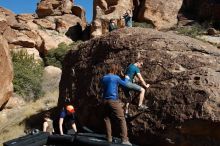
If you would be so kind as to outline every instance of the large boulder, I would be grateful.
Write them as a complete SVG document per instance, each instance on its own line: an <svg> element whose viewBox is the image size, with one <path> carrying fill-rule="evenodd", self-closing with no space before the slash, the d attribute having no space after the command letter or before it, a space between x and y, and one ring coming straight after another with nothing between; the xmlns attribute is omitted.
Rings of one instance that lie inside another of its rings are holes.
<svg viewBox="0 0 220 146"><path fill-rule="evenodd" d="M44 29L48 29L55 30L56 28L56 24L54 22L44 18L45 19L35 19L32 21L40 27L40 28Z"/></svg>
<svg viewBox="0 0 220 146"><path fill-rule="evenodd" d="M93 8L94 10L91 34L92 38L93 37L99 36L107 32L108 32L108 28L109 20L112 18L116 19L119 27L123 27L124 23L122 19L121 18L126 11L128 10L132 10L133 12L133 20L140 22L145 22L150 23L157 29L168 29L174 27L177 23L177 16L180 9L182 5L183 0L179 0L175 1L171 0L165 1L167 0L135 0L131 1L119 0L112 1L110 0L95 0Z"/></svg>
<svg viewBox="0 0 220 146"><path fill-rule="evenodd" d="M73 41L71 39L65 36L59 35L59 33L57 31L47 30L46 31L42 30L36 30L37 33L40 37L42 41L41 45L37 47L37 48L39 52L44 54L48 52L49 50L57 48L60 43L64 43L69 44Z"/></svg>
<svg viewBox="0 0 220 146"><path fill-rule="evenodd" d="M56 15L69 14L73 12L71 11L73 4L73 0L41 0L40 3L38 3L36 12L38 16L38 17L42 18L43 17L54 15Z"/></svg>
<svg viewBox="0 0 220 146"><path fill-rule="evenodd" d="M63 42L64 43L69 44L73 41L82 40L84 36L83 37L83 32L86 26L85 12L82 7L77 6L73 7L73 0L41 0L38 6L37 10L37 14L21 14L17 15L10 11L4 8L0 7L0 34L8 41L10 49L23 48L30 48L31 52L35 49L41 53L45 53L51 49L57 48L58 44ZM50 13L50 8L52 9L52 13ZM36 51L34 51L38 58Z"/></svg>
<svg viewBox="0 0 220 146"><path fill-rule="evenodd" d="M37 24L33 22L33 21L37 19L37 18L36 14L18 14L20 15L16 15L16 20L17 18L18 22L26 25L32 30L35 30L40 28Z"/></svg>
<svg viewBox="0 0 220 146"><path fill-rule="evenodd" d="M183 0L174 0L176 1L170 0L143 0L138 7L139 8L138 15L136 19L137 21L142 22L150 22L158 29L167 29L172 27L176 25L177 23L177 16L180 9L182 5Z"/></svg>
<svg viewBox="0 0 220 146"><path fill-rule="evenodd" d="M8 27L13 25L17 23L17 21L15 17L15 14L9 10L4 8L0 7L0 27L1 25L0 29L0 33L3 34L4 32Z"/></svg>
<svg viewBox="0 0 220 146"><path fill-rule="evenodd" d="M138 57L144 58L144 65L141 72L146 82L151 84L145 95L146 101L143 103L149 106L149 111L143 112L137 110L137 100L131 101L130 112L133 116L127 120L130 139L138 144L143 145L151 144L164 146L165 145L185 146L206 145L220 145L220 139L219 135L220 113L219 107L220 103L220 61L220 50L213 46L191 38L170 33L164 33L150 29L136 28L127 28L111 32L107 35L88 41L80 45L78 51L71 50L65 57L60 85L60 91L59 106L62 107L66 96L71 98L76 107L80 124L85 125L94 130L104 133L103 114L102 98L100 93L101 89L99 82L101 77L106 73L107 65L113 63L118 63L124 70L128 64L133 62ZM120 98L124 104L125 97L120 90Z"/></svg>
<svg viewBox="0 0 220 146"><path fill-rule="evenodd" d="M8 25L11 26L17 23L16 17L15 19L16 14L15 14L9 10L2 7L0 7L0 12L1 16L4 16L6 20Z"/></svg>
<svg viewBox="0 0 220 146"><path fill-rule="evenodd" d="M13 89L12 81L13 79L13 71L11 59L8 47L8 44L6 40L0 35L0 68L1 75L0 78L0 86L1 84L0 93L0 109L2 109L12 95Z"/></svg>
<svg viewBox="0 0 220 146"><path fill-rule="evenodd" d="M43 76L42 89L44 92L44 93L48 94L52 93L53 96L56 97L59 95L57 93L55 94L59 89L59 84L61 76L62 71L61 70L60 68L52 66L48 66L44 68Z"/></svg>
<svg viewBox="0 0 220 146"><path fill-rule="evenodd" d="M84 9L82 8L84 7L78 6L74 6L73 5L72 10L73 15L78 16L82 21L82 26L85 27L86 25L86 20L85 13L86 13Z"/></svg>

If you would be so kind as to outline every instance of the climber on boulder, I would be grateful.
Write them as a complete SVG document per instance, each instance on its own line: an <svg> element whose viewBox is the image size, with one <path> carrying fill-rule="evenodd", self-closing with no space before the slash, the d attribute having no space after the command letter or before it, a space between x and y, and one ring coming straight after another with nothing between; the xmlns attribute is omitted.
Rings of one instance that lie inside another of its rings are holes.
<svg viewBox="0 0 220 146"><path fill-rule="evenodd" d="M147 84L144 80L140 72L140 69L143 65L143 60L138 59L134 64L130 64L126 69L125 74L126 87L125 90L125 95L128 99L130 96L130 95L129 91L132 90L140 92L139 96L138 109L141 110L145 110L149 108L145 105L143 103L144 98L145 94L145 89L148 88L149 88L150 84ZM140 81L144 87L140 86L139 85L134 83L134 78L137 77ZM126 104L125 113L126 114L128 114L128 110L129 102Z"/></svg>

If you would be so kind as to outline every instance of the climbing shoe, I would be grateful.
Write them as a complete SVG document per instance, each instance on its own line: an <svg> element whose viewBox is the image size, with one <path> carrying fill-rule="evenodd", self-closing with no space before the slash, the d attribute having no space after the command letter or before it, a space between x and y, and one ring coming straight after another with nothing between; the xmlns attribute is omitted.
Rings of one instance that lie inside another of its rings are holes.
<svg viewBox="0 0 220 146"><path fill-rule="evenodd" d="M149 106L141 105L139 107L138 105L138 110L146 111L149 110L148 107Z"/></svg>

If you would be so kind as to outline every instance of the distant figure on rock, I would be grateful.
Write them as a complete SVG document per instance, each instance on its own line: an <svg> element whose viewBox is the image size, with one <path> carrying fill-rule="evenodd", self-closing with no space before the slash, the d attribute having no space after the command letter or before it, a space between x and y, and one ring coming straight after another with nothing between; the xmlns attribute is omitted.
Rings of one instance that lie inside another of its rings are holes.
<svg viewBox="0 0 220 146"><path fill-rule="evenodd" d="M141 60L137 60L136 63L132 64L131 64L126 68L125 75L126 84L125 93L126 97L130 97L129 90L132 90L140 92L139 96L138 109L141 110L146 110L149 108L145 105L143 105L143 102L145 94L145 90L147 87L148 89L150 85L145 82L140 72L140 69L143 65L143 61ZM144 88L134 83L134 78L137 77L141 82L144 87ZM127 103L126 106L125 110L125 114L128 114L128 109L129 103Z"/></svg>
<svg viewBox="0 0 220 146"><path fill-rule="evenodd" d="M125 20L125 26L128 27L132 27L132 14L131 10L127 10L125 14L124 14L122 18Z"/></svg>
<svg viewBox="0 0 220 146"><path fill-rule="evenodd" d="M50 112L46 112L44 115L43 131L44 132L48 132L52 135L54 132L53 123L53 119L52 121Z"/></svg>
<svg viewBox="0 0 220 146"><path fill-rule="evenodd" d="M74 107L72 105L68 105L64 108L63 108L60 114L59 125L60 134L63 135L64 133L63 129L64 127L66 131L71 130L69 129L73 129L75 133L76 131L77 133L77 130L75 122L76 120Z"/></svg>
<svg viewBox="0 0 220 146"><path fill-rule="evenodd" d="M122 143L123 144L131 145L131 144L128 139L127 134L127 127L123 109L118 99L118 86L120 85L125 86L125 81L124 81L117 75L115 74L118 72L119 66L115 64L113 64L109 66L108 70L108 74L103 77L102 76L101 82L103 91L104 107L105 108L104 110L105 112L104 119L106 127L107 135L107 140L110 142L112 142L112 135L111 122L112 118L116 118L120 124L121 133Z"/></svg>
<svg viewBox="0 0 220 146"><path fill-rule="evenodd" d="M109 28L109 32L110 32L114 30L118 29L118 27L116 23L116 20L112 18L111 20L110 18Z"/></svg>

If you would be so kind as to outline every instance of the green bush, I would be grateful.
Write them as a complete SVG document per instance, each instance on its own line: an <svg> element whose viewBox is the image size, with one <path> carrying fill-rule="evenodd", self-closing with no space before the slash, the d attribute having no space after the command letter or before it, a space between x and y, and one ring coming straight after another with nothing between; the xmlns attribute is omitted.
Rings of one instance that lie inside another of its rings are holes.
<svg viewBox="0 0 220 146"><path fill-rule="evenodd" d="M12 52L12 57L14 72L14 81L13 79L14 90L17 94L21 95L26 101L30 101L38 98L43 94L42 91L41 84L43 72L43 64L40 62L35 60L33 55L28 55L27 52L23 51L18 51L20 52Z"/></svg>
<svg viewBox="0 0 220 146"><path fill-rule="evenodd" d="M58 46L58 48L47 51L49 52L44 56L44 60L45 66L49 66L50 65L55 66L61 68L62 68L62 63L64 59L65 56L70 49L77 49L77 45L81 43L80 41L76 41L78 42L74 42L69 45L68 45L64 43L60 43Z"/></svg>
<svg viewBox="0 0 220 146"><path fill-rule="evenodd" d="M145 22L133 22L133 27L137 27L148 28L154 28L153 24Z"/></svg>
<svg viewBox="0 0 220 146"><path fill-rule="evenodd" d="M181 34L195 38L196 36L200 35L206 31L206 27L202 25L198 24L195 24L189 27L181 27L176 29L176 31L180 34Z"/></svg>

